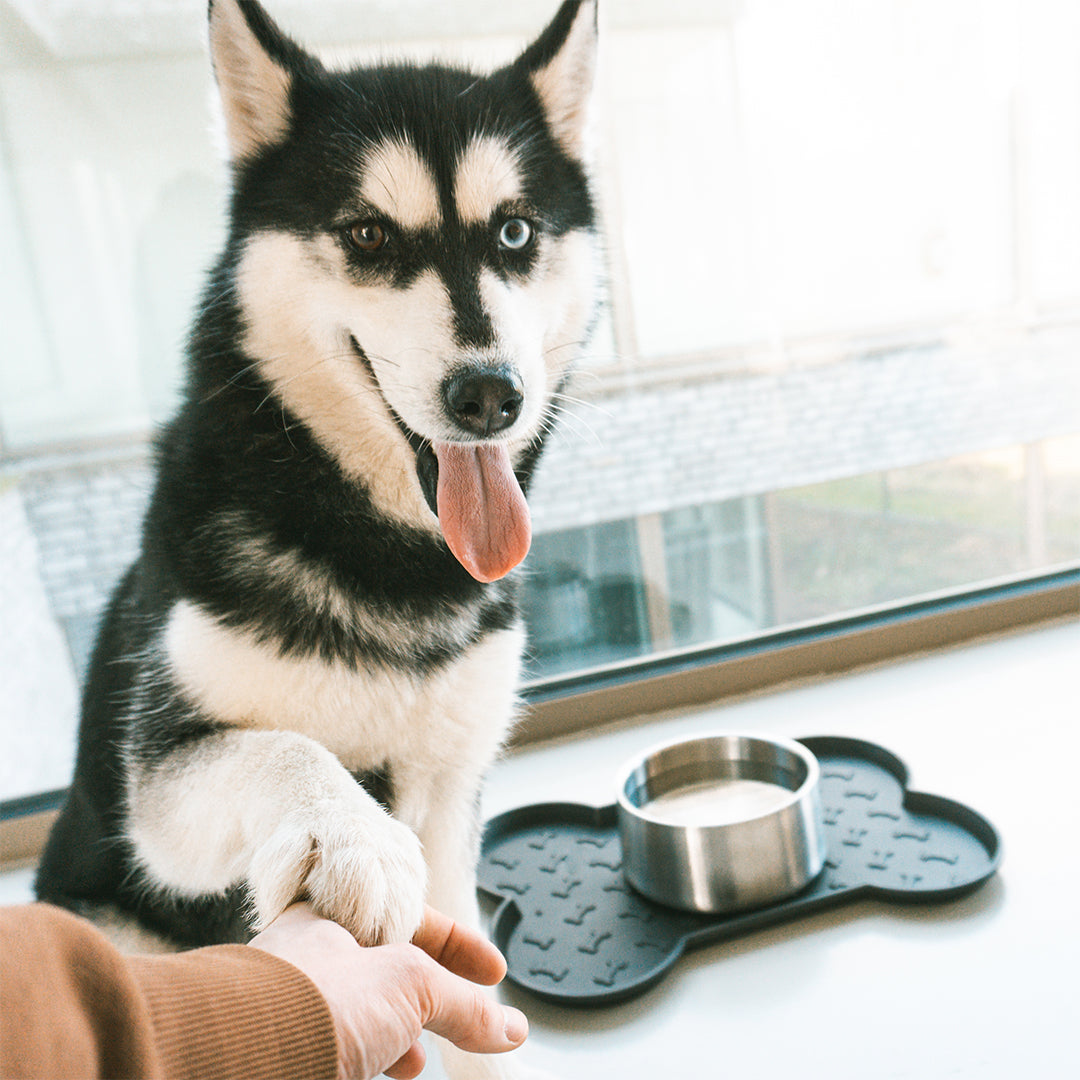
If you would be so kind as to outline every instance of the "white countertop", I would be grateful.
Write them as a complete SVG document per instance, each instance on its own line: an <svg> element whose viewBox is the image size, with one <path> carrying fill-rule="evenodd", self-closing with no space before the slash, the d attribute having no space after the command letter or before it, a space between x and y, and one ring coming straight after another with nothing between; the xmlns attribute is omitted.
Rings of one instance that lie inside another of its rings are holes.
<svg viewBox="0 0 1080 1080"><path fill-rule="evenodd" d="M661 739L717 729L799 736L837 733L881 743L907 763L912 787L963 801L990 819L1002 834L1004 857L999 873L977 892L953 903L899 907L866 900L687 954L658 986L626 1004L595 1009L557 1007L510 989L504 994L531 1018L530 1060L566 1080L640 1080L675 1077L834 1080L971 1078L995 1080L1080 1077L1080 1043L1074 1033L1080 1010L1075 974L1080 968L1080 844L1080 784L1080 622L1074 621L666 718L519 753L496 768L484 802L487 816L530 802L565 800L601 804L614 798L614 776L623 760Z"/></svg>

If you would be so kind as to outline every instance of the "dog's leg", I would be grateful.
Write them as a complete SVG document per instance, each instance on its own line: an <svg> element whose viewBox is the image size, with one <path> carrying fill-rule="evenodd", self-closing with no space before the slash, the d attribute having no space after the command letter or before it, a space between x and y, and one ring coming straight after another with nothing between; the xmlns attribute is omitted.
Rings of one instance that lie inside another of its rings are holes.
<svg viewBox="0 0 1080 1080"><path fill-rule="evenodd" d="M296 899L305 896L320 913L344 925L362 943L409 941L422 919L426 871L417 837L408 827L392 819L352 778L331 753L311 738L288 732L233 729L206 736L155 761L132 761L128 795L130 835L139 861L154 881L182 895L219 892L242 880L246 882L257 926L264 926Z"/></svg>
<svg viewBox="0 0 1080 1080"><path fill-rule="evenodd" d="M476 865L479 849L479 793L480 777L470 778L459 773L442 777L429 787L431 799L419 831L427 857L429 874L428 903L468 927L479 929L481 922L476 890ZM462 1051L445 1039L434 1037L448 1080L551 1080L522 1061L519 1050L497 1055L479 1055Z"/></svg>
<svg viewBox="0 0 1080 1080"><path fill-rule="evenodd" d="M427 738L426 752L393 761L395 815L414 829L422 841L429 872L428 903L469 927L479 928L479 909L476 895L475 874L480 838L480 794L484 776L498 755L514 715L521 653L524 647L524 629L519 625L489 636L472 648L443 682L434 686L425 705Z"/></svg>

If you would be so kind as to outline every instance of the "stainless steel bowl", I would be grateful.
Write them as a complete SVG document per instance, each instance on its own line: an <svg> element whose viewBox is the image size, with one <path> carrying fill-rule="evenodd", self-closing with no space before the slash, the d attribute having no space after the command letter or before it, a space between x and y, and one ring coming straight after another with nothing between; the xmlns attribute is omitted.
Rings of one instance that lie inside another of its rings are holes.
<svg viewBox="0 0 1080 1080"><path fill-rule="evenodd" d="M671 742L654 748L629 764L620 780L617 806L625 876L636 890L663 904L692 911L724 913L770 904L798 892L816 877L825 862L825 842L819 802L819 768L815 757L800 744L790 740L738 734L714 734L705 737Z"/></svg>

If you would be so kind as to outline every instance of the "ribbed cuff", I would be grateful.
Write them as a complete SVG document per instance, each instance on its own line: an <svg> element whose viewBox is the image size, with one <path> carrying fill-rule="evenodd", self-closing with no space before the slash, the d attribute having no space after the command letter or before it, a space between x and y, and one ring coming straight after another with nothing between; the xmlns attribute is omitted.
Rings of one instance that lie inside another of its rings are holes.
<svg viewBox="0 0 1080 1080"><path fill-rule="evenodd" d="M329 1007L308 978L293 965L250 946L232 945L206 948L179 955L131 957L129 962L149 1006L164 1073L172 1080L250 1080L255 1077L271 1080L334 1080L337 1074L337 1046Z"/></svg>

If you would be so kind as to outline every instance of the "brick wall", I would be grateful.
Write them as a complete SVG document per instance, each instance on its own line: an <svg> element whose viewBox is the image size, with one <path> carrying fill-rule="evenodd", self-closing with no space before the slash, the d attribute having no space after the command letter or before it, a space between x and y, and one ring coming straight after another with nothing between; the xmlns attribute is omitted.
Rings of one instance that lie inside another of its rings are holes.
<svg viewBox="0 0 1080 1080"><path fill-rule="evenodd" d="M596 395L563 424L543 460L532 495L535 525L539 533L941 459L989 448L1036 441L1080 430L1080 331L1070 328L1045 331L1036 342L990 352L936 347L902 350L833 364L657 387L623 396Z"/></svg>

